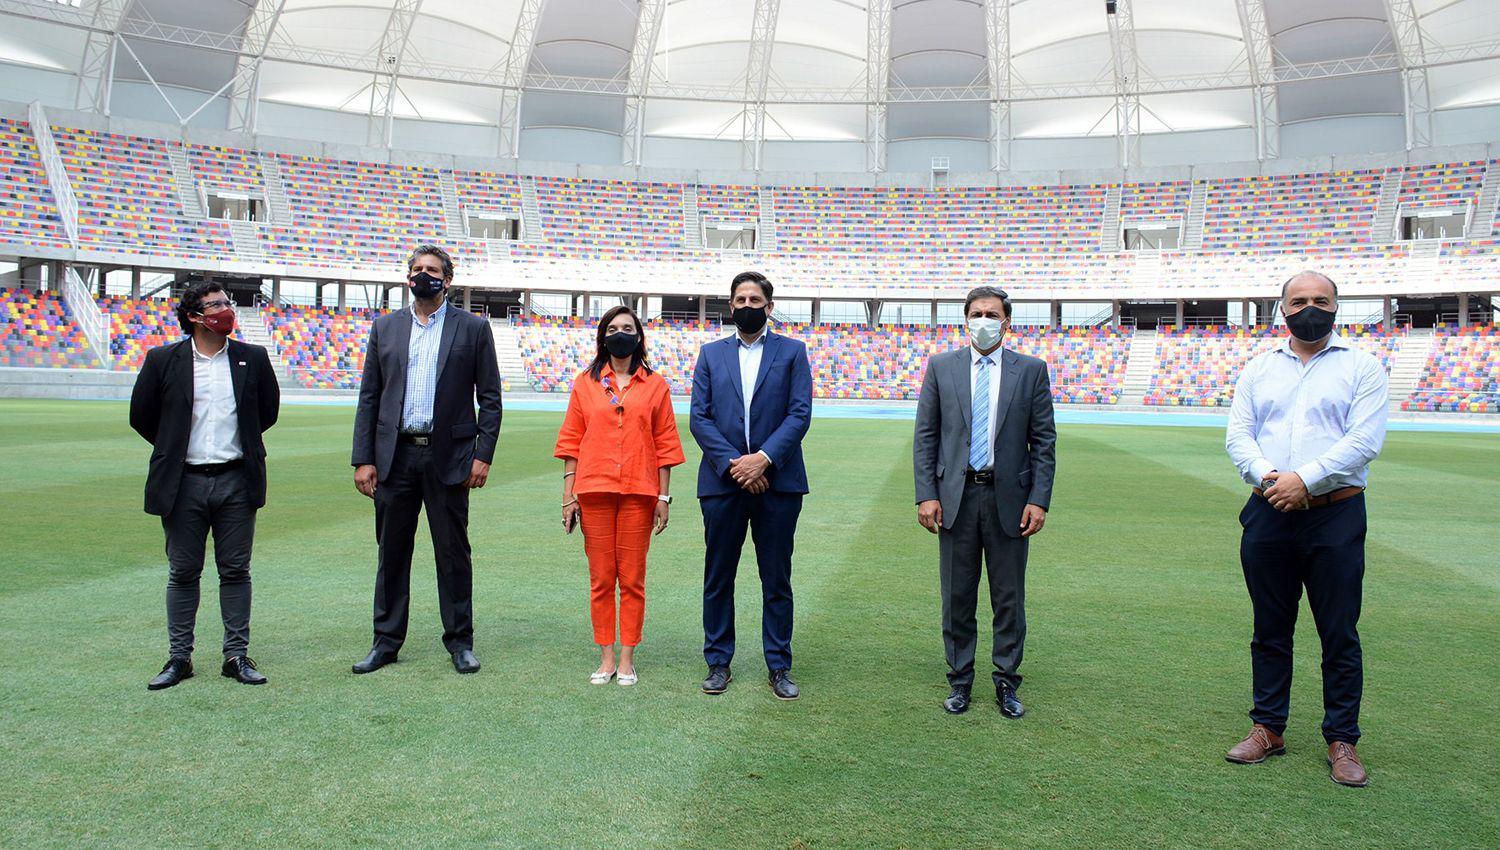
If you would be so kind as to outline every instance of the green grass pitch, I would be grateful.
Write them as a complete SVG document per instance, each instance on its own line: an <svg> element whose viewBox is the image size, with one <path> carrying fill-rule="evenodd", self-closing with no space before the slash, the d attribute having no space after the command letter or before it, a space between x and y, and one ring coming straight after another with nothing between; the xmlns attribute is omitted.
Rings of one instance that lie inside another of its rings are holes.
<svg viewBox="0 0 1500 850"><path fill-rule="evenodd" d="M252 651L271 684L252 689L219 677L217 581L209 564L198 623L198 677L163 693L144 689L165 658L163 539L158 521L140 511L148 446L127 429L123 403L0 401L0 677L5 770L0 789L0 847L195 846L1143 847L1494 846L1500 831L1500 513L1500 440L1492 435L1392 433L1373 472L1363 630L1366 670L1362 749L1373 783L1362 791L1332 785L1324 761L1316 632L1303 604L1287 755L1253 768L1225 764L1221 755L1248 727L1250 608L1237 561L1237 512L1246 494L1224 454L1220 429L1063 426L1051 521L1031 547L1024 720L1005 721L987 697L964 717L946 716L935 539L917 526L912 501L909 422L816 419L806 444L812 486L797 535L795 669L804 697L783 705L769 693L759 652L759 590L751 558L741 564L737 681L722 698L700 695L702 527L691 492L697 453L676 473L673 524L653 545L638 688L594 687L582 539L559 530L560 463L550 457L560 413L507 413L490 485L472 498L478 676L456 676L441 646L430 545L419 532L411 632L399 665L359 678L348 667L368 650L375 551L372 505L353 490L348 459L352 408L288 406L270 435L270 503L258 518Z"/></svg>

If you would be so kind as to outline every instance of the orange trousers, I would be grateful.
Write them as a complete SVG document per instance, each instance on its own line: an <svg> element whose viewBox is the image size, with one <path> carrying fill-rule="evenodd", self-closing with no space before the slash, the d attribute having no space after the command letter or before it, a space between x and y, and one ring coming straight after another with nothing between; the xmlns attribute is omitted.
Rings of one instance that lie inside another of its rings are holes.
<svg viewBox="0 0 1500 850"><path fill-rule="evenodd" d="M637 646L641 641L645 602L645 580L646 560L652 533L655 506L658 500L654 496L590 493L578 495L584 541L590 576L591 617L596 645L614 645L616 630L616 589L619 596L618 611L620 643L627 646Z"/></svg>

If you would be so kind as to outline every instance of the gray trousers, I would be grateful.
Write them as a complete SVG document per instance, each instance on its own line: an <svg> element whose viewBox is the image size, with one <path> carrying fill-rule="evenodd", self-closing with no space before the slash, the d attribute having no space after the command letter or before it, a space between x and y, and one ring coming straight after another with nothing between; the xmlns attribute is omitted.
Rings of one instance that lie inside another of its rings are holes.
<svg viewBox="0 0 1500 850"><path fill-rule="evenodd" d="M162 518L170 571L166 594L169 653L174 657L190 657L194 647L194 631L208 534L212 531L219 582L220 607L224 626L223 652L226 658L247 653L252 596L250 570L256 510L252 507L245 476L239 469L212 476L185 470L172 512Z"/></svg>
<svg viewBox="0 0 1500 850"><path fill-rule="evenodd" d="M943 631L950 686L969 686L973 684L977 637L976 609L981 573L981 558L987 568L992 612L994 684L1007 684L1018 689L1022 678L1018 672L1022 659L1026 627L1024 604L1024 579L1028 548L1028 538L1010 537L1001 529L993 486L967 483L957 516L948 528L939 531Z"/></svg>

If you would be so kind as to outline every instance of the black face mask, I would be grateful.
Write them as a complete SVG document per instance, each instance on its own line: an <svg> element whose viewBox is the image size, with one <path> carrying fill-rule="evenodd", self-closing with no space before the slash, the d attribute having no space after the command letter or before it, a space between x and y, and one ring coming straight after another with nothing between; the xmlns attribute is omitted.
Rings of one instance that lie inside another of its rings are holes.
<svg viewBox="0 0 1500 850"><path fill-rule="evenodd" d="M604 339L604 345L609 354L617 358L626 358L636 350L638 343L638 338L636 334L624 332L617 332L606 335Z"/></svg>
<svg viewBox="0 0 1500 850"><path fill-rule="evenodd" d="M443 290L443 280L432 276L424 271L411 276L409 280L413 294L419 298L429 298L435 296Z"/></svg>
<svg viewBox="0 0 1500 850"><path fill-rule="evenodd" d="M1309 305L1296 312L1285 315L1286 323L1293 336L1305 342L1316 342L1328 336L1333 329L1336 312Z"/></svg>
<svg viewBox="0 0 1500 850"><path fill-rule="evenodd" d="M763 307L756 307L745 306L734 309L732 316L734 323L740 331L746 334L756 334L766 325L768 318L768 311Z"/></svg>

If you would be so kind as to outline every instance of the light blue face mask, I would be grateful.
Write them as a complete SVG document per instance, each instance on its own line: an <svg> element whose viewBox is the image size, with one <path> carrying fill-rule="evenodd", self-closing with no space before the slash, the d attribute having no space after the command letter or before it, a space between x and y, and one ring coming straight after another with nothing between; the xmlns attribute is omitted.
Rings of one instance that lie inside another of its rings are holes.
<svg viewBox="0 0 1500 850"><path fill-rule="evenodd" d="M981 351L989 350L998 344L1003 338L1006 324L1003 320L990 318L970 318L967 324L968 331L973 345Z"/></svg>

